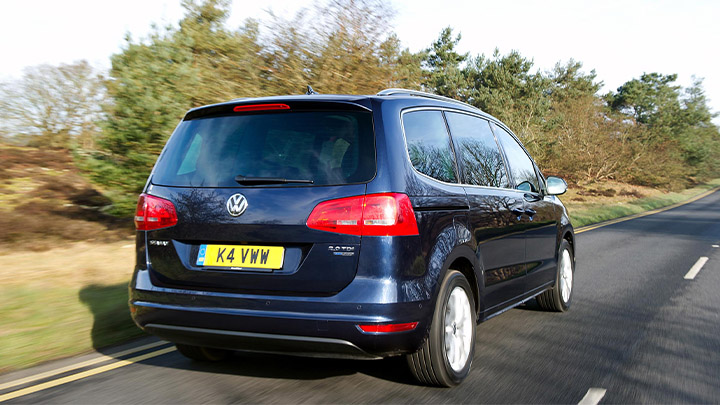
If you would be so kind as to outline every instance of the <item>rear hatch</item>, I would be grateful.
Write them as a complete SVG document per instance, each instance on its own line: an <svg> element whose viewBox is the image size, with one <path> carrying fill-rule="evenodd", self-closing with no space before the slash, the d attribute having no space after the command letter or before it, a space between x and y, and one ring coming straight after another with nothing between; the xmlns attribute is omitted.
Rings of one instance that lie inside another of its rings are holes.
<svg viewBox="0 0 720 405"><path fill-rule="evenodd" d="M321 202L365 194L367 182L374 177L376 169L375 143L371 112L365 107L352 103L287 101L280 103L250 104L224 104L190 112L172 135L153 172L145 197L150 205L166 199L174 208L178 221L172 226L148 231L143 234L152 277L160 285L215 291L279 294L323 295L335 293L347 285L355 276L362 236L311 229L305 224L313 209Z"/></svg>

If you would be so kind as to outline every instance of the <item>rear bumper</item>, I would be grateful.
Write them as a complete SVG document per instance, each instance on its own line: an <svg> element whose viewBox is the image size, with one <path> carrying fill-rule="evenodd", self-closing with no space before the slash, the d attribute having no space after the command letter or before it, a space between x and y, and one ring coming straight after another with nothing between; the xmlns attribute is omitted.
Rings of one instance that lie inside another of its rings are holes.
<svg viewBox="0 0 720 405"><path fill-rule="evenodd" d="M237 350L291 354L304 356L372 359L417 351L425 338L432 317L432 305L427 301L392 302L392 294L380 294L376 289L388 289L387 283L377 280L358 281L366 294L339 294L327 297L266 296L212 292L169 288L153 285L148 270L137 270L130 285L130 305L134 321L145 331L172 342ZM396 333L364 333L357 325L372 324L402 323L419 322L415 330ZM363 297L384 297L383 302L373 302Z"/></svg>
<svg viewBox="0 0 720 405"><path fill-rule="evenodd" d="M369 354L350 342L339 339L302 336L269 334L211 329L155 324L147 324L144 329L148 332L171 342L254 352L277 353L313 357L324 357L358 359L378 359L382 357Z"/></svg>

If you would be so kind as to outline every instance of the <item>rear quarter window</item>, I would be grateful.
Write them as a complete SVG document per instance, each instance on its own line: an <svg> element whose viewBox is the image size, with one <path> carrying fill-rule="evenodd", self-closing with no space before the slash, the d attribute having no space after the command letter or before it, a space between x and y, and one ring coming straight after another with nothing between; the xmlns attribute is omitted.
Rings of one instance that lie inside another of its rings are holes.
<svg viewBox="0 0 720 405"><path fill-rule="evenodd" d="M408 112L403 115L403 124L409 157L414 168L423 174L444 182L457 183L456 167L449 136L441 111L425 110Z"/></svg>

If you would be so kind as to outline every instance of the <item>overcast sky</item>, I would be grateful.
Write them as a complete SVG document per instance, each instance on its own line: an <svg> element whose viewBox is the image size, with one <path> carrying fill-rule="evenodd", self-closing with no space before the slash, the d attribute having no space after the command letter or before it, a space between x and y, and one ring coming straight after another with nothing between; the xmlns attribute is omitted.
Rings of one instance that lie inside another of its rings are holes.
<svg viewBox="0 0 720 405"><path fill-rule="evenodd" d="M450 26L462 35L459 50L475 55L483 53L489 55L497 47L503 54L515 49L525 57L534 59L536 68L549 71L556 62L572 58L583 63L586 71L593 69L605 84L603 92L614 90L623 83L646 72L679 73L678 83L684 86L691 84L693 75L704 79L704 87L713 110L720 111L720 1L706 0L623 0L573 0L551 1L512 0L508 1L396 0L391 3L396 10L395 31L406 46L415 51L429 46L443 27ZM163 25L176 23L183 15L179 0L4 0L0 28L0 78L5 80L21 76L23 67L45 63L56 64L85 59L99 67L108 67L108 56L119 51L127 31L137 39L146 36L152 23ZM272 8L277 14L292 13L302 6L313 4L310 0L283 0L263 1L233 0L229 27L238 27L246 17L265 18L265 9Z"/></svg>

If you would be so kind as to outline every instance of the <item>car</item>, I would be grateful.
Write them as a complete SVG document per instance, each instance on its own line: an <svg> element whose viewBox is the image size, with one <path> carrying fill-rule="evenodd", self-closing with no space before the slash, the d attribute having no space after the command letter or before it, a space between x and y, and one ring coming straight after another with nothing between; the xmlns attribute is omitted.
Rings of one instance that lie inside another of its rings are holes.
<svg viewBox="0 0 720 405"><path fill-rule="evenodd" d="M388 89L374 95L297 95L242 99L191 109L176 128L159 157L138 200L136 216L136 265L130 285L130 310L135 323L145 331L176 344L179 352L194 360L220 361L233 351L242 351L370 360L405 355L411 373L420 384L451 387L467 378L474 355L477 324L534 298L542 309L563 312L571 306L575 265L575 237L567 212L558 197L568 186L560 177L545 177L513 132L497 119L468 104L432 94L404 89Z"/></svg>

